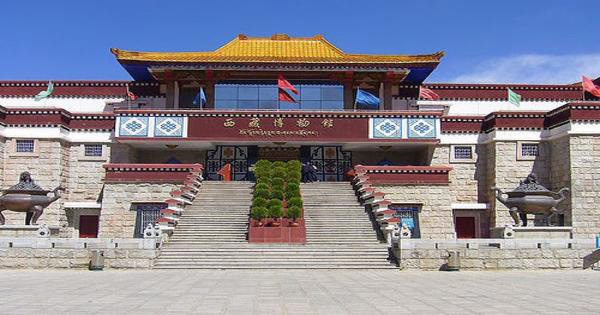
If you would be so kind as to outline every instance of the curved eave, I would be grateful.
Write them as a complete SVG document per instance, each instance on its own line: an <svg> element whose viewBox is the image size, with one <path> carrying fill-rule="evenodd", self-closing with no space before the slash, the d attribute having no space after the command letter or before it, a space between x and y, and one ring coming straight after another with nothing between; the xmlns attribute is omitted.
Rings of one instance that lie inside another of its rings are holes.
<svg viewBox="0 0 600 315"><path fill-rule="evenodd" d="M142 52L121 50L113 48L111 51L119 62L142 62L165 63L198 63L213 62L217 63L226 62L278 63L322 63L341 64L348 63L389 63L393 64L402 63L439 63L445 52L439 52L427 55L377 55L355 54L345 54L339 57L311 57L313 56L301 57L271 56L234 56L220 55L214 52L176 52L172 53L160 52Z"/></svg>

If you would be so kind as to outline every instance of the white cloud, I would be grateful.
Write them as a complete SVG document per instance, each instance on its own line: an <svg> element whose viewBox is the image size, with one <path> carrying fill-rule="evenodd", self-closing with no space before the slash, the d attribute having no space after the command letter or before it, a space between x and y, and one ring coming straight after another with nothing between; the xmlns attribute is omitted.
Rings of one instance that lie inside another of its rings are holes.
<svg viewBox="0 0 600 315"><path fill-rule="evenodd" d="M538 84L569 84L581 81L581 76L585 75L591 78L597 78L600 74L600 54L549 55L531 54L508 57L489 59L474 67L473 72L462 74L451 80L457 83L515 83Z"/></svg>

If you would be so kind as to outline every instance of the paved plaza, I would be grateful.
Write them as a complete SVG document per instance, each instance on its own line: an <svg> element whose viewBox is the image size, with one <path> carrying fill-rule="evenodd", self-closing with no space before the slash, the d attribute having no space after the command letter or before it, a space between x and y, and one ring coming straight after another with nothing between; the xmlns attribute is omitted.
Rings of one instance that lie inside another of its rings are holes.
<svg viewBox="0 0 600 315"><path fill-rule="evenodd" d="M387 270L381 271L305 271L295 270L249 271L238 270L222 271L106 271L99 272L54 270L2 270L0 274L0 313L5 314L187 314L424 314L467 314L471 313L504 314L598 314L600 307L600 272L591 271L539 272L422 272Z"/></svg>

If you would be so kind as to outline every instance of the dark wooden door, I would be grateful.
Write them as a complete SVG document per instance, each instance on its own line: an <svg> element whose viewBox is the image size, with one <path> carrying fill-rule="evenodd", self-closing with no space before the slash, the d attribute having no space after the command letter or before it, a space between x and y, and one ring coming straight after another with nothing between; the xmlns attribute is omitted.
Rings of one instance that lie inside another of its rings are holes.
<svg viewBox="0 0 600 315"><path fill-rule="evenodd" d="M470 238L475 238L476 236L476 232L475 217L457 217L455 218L457 238L461 239Z"/></svg>
<svg viewBox="0 0 600 315"><path fill-rule="evenodd" d="M99 216L95 215L80 215L80 221L79 238L97 238L98 234Z"/></svg>

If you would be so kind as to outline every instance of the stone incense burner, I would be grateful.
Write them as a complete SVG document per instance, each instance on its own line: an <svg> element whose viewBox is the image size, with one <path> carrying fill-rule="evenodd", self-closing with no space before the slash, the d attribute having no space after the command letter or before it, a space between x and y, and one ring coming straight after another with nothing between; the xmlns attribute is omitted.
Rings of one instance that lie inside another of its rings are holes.
<svg viewBox="0 0 600 315"><path fill-rule="evenodd" d="M44 190L39 186L34 183L29 172L21 172L19 183L6 190L3 190L3 194L0 197L0 225L5 225L5 218L1 211L8 210L19 212L27 212L26 224L29 224L29 220L31 219L31 223L35 225L45 209L52 203L61 197L58 191L64 191L64 188L60 187L60 186L51 191ZM53 196L47 196L48 192L53 192Z"/></svg>
<svg viewBox="0 0 600 315"><path fill-rule="evenodd" d="M510 192L504 192L498 188L494 187L492 189L496 194L496 199L507 207L511 216L515 222L515 226L527 226L527 214L544 214L544 224L548 226L552 225L552 220L558 213L556 207L559 203L566 199L566 194L570 190L567 188L563 188L557 192L550 191L537 183L537 176L532 172L525 180L521 181L520 186ZM502 196L506 193L507 197Z"/></svg>

